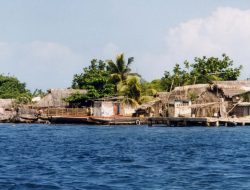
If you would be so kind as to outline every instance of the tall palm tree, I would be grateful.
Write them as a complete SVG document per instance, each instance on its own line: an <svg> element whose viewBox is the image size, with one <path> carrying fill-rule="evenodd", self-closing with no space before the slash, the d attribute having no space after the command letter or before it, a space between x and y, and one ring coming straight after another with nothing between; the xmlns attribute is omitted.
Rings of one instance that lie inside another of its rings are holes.
<svg viewBox="0 0 250 190"><path fill-rule="evenodd" d="M125 82L127 78L128 74L129 75L131 71L131 69L130 67L135 58L132 57L128 58L127 63L124 58L124 54L121 54L117 56L115 62L114 62L111 60L107 61L108 65L108 69L111 73L111 75L113 79L116 83L119 83L120 81Z"/></svg>

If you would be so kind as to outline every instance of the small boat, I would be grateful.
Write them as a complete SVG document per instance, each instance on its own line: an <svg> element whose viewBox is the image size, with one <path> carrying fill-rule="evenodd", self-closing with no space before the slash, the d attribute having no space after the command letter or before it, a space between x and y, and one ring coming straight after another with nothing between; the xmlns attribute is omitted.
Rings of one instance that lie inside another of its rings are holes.
<svg viewBox="0 0 250 190"><path fill-rule="evenodd" d="M141 122L140 118L130 117L125 117L120 116L116 117L89 117L89 121L92 121L94 123L104 125L140 125L141 123Z"/></svg>

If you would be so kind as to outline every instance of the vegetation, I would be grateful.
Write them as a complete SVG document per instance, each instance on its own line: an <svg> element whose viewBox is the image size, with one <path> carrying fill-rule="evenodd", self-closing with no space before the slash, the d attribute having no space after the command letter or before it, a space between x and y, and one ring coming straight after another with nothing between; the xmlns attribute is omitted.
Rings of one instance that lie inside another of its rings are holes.
<svg viewBox="0 0 250 190"><path fill-rule="evenodd" d="M84 89L88 90L87 94L81 97L74 95L69 99L67 100L74 101L74 97L76 97L76 99L81 99L82 101L86 101L86 100L99 98L107 96L114 96L115 86L111 79L111 74L109 70L107 69L107 65L104 61L100 60L93 59L90 66L83 69L83 72L74 76L73 81L72 88L77 89Z"/></svg>
<svg viewBox="0 0 250 190"><path fill-rule="evenodd" d="M225 54L223 54L221 59L214 57L208 57L210 58L205 57L199 58L197 56L192 64L187 61L184 62L184 69L182 69L180 65L176 64L171 74L167 70L161 80L161 85L164 89L169 91L175 88L173 87L193 84L197 84L212 83L212 81L218 81L237 80L240 75L240 72L243 66L237 67L233 67L233 61Z"/></svg>
<svg viewBox="0 0 250 190"><path fill-rule="evenodd" d="M144 81L141 83L142 93L143 96L152 96L156 95L157 91L158 92L166 90L164 88L164 86L162 86L162 81L160 79L156 79L150 82Z"/></svg>
<svg viewBox="0 0 250 190"><path fill-rule="evenodd" d="M116 57L116 61L114 63L112 60L108 60L107 63L108 64L107 69L111 74L111 78L113 82L117 84L117 83L126 81L127 78L130 74L131 76L131 69L130 67L135 58L131 57L127 59L129 60L126 62L124 58L124 54L121 54Z"/></svg>
<svg viewBox="0 0 250 190"><path fill-rule="evenodd" d="M131 69L130 67L135 58L130 57L126 62L123 53L117 56L115 61L110 60L106 61L99 60L99 61L95 59L91 61L91 63L89 67L84 68L82 73L74 75L73 81L72 88L77 89L84 89L88 90L87 95L82 95L78 93L74 94L65 100L70 103L75 105L77 104L79 105L88 104L88 100L100 98L110 96L124 96L124 103L128 103L132 105L139 104L142 94L150 94L152 95L157 91L153 90L153 85L150 85L150 83L143 83L148 86L143 88L142 81L139 74L131 73ZM153 93L144 92L144 90L149 90L148 85L153 92Z"/></svg>
<svg viewBox="0 0 250 190"><path fill-rule="evenodd" d="M26 85L25 83L21 83L16 77L10 76L0 75L0 98L5 99L16 99L21 102L25 102L23 103L30 101L32 96L29 90L26 89Z"/></svg>
<svg viewBox="0 0 250 190"><path fill-rule="evenodd" d="M126 60L123 53L116 57L115 61L109 60L105 61L93 59L88 67L83 68L83 71L79 74L75 74L73 78L72 88L77 89L87 89L87 94L76 93L64 100L78 106L83 105L89 102L89 100L111 96L124 96L124 103L128 103L132 105L136 105L153 100L157 92L162 91L169 91L175 88L173 87L194 84L211 83L212 81L223 80L238 80L242 66L238 67L233 67L233 61L224 53L221 58L211 57L202 57L200 58L196 57L193 62L184 61L183 66L176 64L172 71L173 72L166 71L164 75L161 79L156 79L150 82L143 80L139 74L131 72L131 66L134 61L134 57L130 57ZM26 88L25 83L21 83L17 78L3 75L0 75L0 98L12 98L17 99L18 102L22 103L26 103L30 101L32 97L37 96L43 97L46 94L41 90L37 90L32 94ZM189 94L190 99L196 99L197 94Z"/></svg>
<svg viewBox="0 0 250 190"><path fill-rule="evenodd" d="M223 54L221 59L214 57L209 57L195 58L193 64L185 60L183 69L179 64L175 65L172 72L166 71L164 75L161 79L156 79L150 82L148 82L142 79L138 73L131 73L131 65L135 59L131 56L126 62L123 53L117 56L115 61L110 60L106 61L98 60L95 59L91 61L91 65L83 69L83 73L74 76L72 87L78 89L84 89L88 90L87 95L74 94L66 100L73 103L109 96L115 96L119 95L124 96L124 102L132 104L141 103L153 100L153 98L158 91L169 91L173 89L177 86L180 86L194 84L210 83L217 80L237 80L240 74L242 67L233 67L233 62L227 55ZM190 94L190 98L194 99L196 98L195 94Z"/></svg>
<svg viewBox="0 0 250 190"><path fill-rule="evenodd" d="M41 89L37 89L32 93L32 97L43 97L47 94Z"/></svg>

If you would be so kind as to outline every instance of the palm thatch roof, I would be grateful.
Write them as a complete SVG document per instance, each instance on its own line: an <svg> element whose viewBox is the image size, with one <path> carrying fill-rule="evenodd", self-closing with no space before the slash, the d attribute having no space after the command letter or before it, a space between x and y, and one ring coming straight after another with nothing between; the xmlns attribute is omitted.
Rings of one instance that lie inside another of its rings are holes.
<svg viewBox="0 0 250 190"><path fill-rule="evenodd" d="M110 101L115 102L116 101L120 101L124 99L124 96L110 96L108 97L104 97L96 99L93 100L96 101Z"/></svg>
<svg viewBox="0 0 250 190"><path fill-rule="evenodd" d="M210 87L210 84L196 84L194 85L189 85L178 87L177 87L172 91L170 93L169 97L168 102L174 102L176 100L190 100L194 95L197 98L201 97L202 95L208 91L209 91Z"/></svg>
<svg viewBox="0 0 250 190"><path fill-rule="evenodd" d="M68 103L65 102L64 99L75 93L79 93L86 94L87 92L86 90L66 89L50 89L49 91L48 89L48 94L39 101L36 105L38 107L44 107L42 108L49 107L64 107L68 106Z"/></svg>
<svg viewBox="0 0 250 190"><path fill-rule="evenodd" d="M151 108L156 104L161 102L161 100L157 99L154 100L146 103L141 104L136 110L145 110L149 108Z"/></svg>
<svg viewBox="0 0 250 190"><path fill-rule="evenodd" d="M170 93L168 92L157 92L155 96L155 97L159 98L162 102L163 103L167 103L168 101L168 100Z"/></svg>
<svg viewBox="0 0 250 190"><path fill-rule="evenodd" d="M221 90L224 95L225 96L229 98L240 95L246 93L250 91L250 80L244 80L240 81L215 81L213 87L218 89Z"/></svg>

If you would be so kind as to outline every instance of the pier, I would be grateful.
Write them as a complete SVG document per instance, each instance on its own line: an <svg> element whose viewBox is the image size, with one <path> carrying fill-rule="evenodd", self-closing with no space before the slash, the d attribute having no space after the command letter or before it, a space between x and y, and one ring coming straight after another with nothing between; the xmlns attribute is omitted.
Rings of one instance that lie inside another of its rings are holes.
<svg viewBox="0 0 250 190"><path fill-rule="evenodd" d="M202 117L197 118L189 117L152 117L148 119L148 126L153 127L153 126L157 126L176 127L196 126L219 127L220 126L241 126L250 125L250 118L222 118Z"/></svg>

